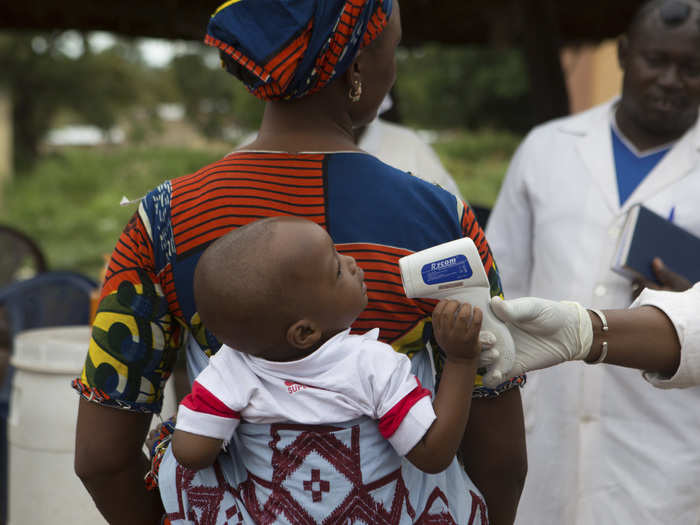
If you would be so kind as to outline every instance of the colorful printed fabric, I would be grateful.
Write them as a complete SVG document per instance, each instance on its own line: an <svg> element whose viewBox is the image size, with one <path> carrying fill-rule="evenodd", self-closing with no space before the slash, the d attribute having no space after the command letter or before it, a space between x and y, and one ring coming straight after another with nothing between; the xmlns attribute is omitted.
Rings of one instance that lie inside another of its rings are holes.
<svg viewBox="0 0 700 525"><path fill-rule="evenodd" d="M152 491L158 487L158 475L161 461L170 444L175 427L175 418L173 417L162 423L158 429L158 436L150 448L150 462L151 466L144 479L145 485L147 490Z"/></svg>
<svg viewBox="0 0 700 525"><path fill-rule="evenodd" d="M483 233L469 207L441 188L383 164L377 158L361 153L303 154L236 152L192 174L164 183L147 195L119 239L108 268L84 369L73 386L87 399L112 406L147 412L160 412L164 385L175 363L177 353L190 335L208 356L216 352L221 344L202 326L194 304L192 282L194 267L207 245L234 228L264 217L283 215L303 216L327 229L341 253L354 256L365 274L369 303L352 327L354 333L364 333L379 326L381 340L411 357L432 339L430 316L436 301L406 298L397 262L400 257L465 235L474 239L491 284L491 295L502 293L497 271ZM479 379L474 395L478 397L497 393L482 386ZM506 385L515 388L517 381Z"/></svg>
<svg viewBox="0 0 700 525"><path fill-rule="evenodd" d="M173 525L192 523L251 525L269 524L306 525L325 523L398 525L402 524L487 525L489 521L485 502L456 460L440 475L426 475L394 454L369 417L344 425L310 427L290 424L242 424L236 441L227 453L221 454L212 467L195 472L178 465L169 447L161 464L159 491L168 517Z"/></svg>
<svg viewBox="0 0 700 525"><path fill-rule="evenodd" d="M303 425L286 423L264 424L242 422L233 436L227 451L221 453L212 467L193 472L178 466L168 447L160 465L159 490L166 512L174 525L193 523L252 525L269 524L306 525L324 523L401 525L405 524L486 525L488 521L486 506L479 492L456 459L441 474L427 475L396 454L375 421L365 416L356 420L332 425ZM410 371L426 389L435 392L435 376L427 352L419 352L411 361ZM194 374L210 365L208 359L197 359L192 362Z"/></svg>
<svg viewBox="0 0 700 525"><path fill-rule="evenodd" d="M379 35L385 26L392 9L392 0L297 0L293 2L281 0L228 0L217 9L209 22L205 43L220 50L231 58L223 61L224 67L242 81L254 95L262 99L298 98L317 91L347 69L359 50Z"/></svg>

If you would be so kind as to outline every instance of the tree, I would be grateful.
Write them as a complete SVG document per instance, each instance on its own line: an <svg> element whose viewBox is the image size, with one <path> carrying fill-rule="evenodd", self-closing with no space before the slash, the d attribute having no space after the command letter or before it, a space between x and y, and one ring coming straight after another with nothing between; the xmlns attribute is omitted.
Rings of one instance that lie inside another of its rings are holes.
<svg viewBox="0 0 700 525"><path fill-rule="evenodd" d="M14 156L20 172L29 167L38 157L40 141L49 129L57 112L63 109L69 109L80 115L85 122L107 130L114 126L118 112L135 103L139 97L136 72L138 67L116 54L109 51L97 54L90 53L88 46L81 55L75 58L66 54L59 46L61 33L47 35L35 33L0 33L0 62L3 72L0 80L9 91L13 105Z"/></svg>
<svg viewBox="0 0 700 525"><path fill-rule="evenodd" d="M401 108L405 121L410 124L430 128L464 127L469 128L490 127L523 131L531 125L533 116L528 102L529 92L528 76L525 63L520 53L513 49L499 50L474 46L444 46L434 44L402 51L398 57L398 69L397 86L401 101Z"/></svg>
<svg viewBox="0 0 700 525"><path fill-rule="evenodd" d="M219 68L212 68L207 64L206 55L210 50L204 49L200 52L182 55L174 58L171 64L172 73L184 104L187 117L208 137L220 137L226 125L235 124L244 128L257 128L262 115L263 103L249 93L242 83Z"/></svg>

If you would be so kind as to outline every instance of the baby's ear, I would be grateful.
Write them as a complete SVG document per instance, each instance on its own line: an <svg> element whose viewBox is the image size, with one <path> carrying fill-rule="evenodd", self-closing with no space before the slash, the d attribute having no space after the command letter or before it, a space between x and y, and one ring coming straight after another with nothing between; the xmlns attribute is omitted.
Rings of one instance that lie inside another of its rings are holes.
<svg viewBox="0 0 700 525"><path fill-rule="evenodd" d="M306 350L318 343L322 335L322 331L311 321L307 319L301 319L290 326L287 331L286 337L288 345L301 350Z"/></svg>

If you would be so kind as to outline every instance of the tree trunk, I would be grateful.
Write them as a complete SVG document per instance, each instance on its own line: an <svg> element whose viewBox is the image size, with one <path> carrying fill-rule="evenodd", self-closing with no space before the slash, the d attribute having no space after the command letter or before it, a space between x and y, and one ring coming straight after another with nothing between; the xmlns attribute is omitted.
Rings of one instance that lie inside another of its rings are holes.
<svg viewBox="0 0 700 525"><path fill-rule="evenodd" d="M0 203L2 199L2 187L5 181L10 178L13 172L13 144L12 121L12 101L9 89L0 87Z"/></svg>
<svg viewBox="0 0 700 525"><path fill-rule="evenodd" d="M534 123L539 123L569 114L569 101L565 78L560 58L560 37L557 22L556 3L552 0L522 0L515 3L521 7L523 26L523 51L527 62L530 79Z"/></svg>

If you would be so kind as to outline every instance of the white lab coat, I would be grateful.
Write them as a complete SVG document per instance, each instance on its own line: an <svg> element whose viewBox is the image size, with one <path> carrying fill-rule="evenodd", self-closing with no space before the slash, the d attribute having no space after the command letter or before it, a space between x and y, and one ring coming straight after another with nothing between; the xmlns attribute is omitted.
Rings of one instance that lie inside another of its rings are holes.
<svg viewBox="0 0 700 525"><path fill-rule="evenodd" d="M460 199L464 200L455 181L443 166L438 156L428 143L417 134L413 129L377 118L367 125L358 143L359 147L393 167L406 171L422 179L440 186Z"/></svg>
<svg viewBox="0 0 700 525"><path fill-rule="evenodd" d="M516 522L521 525L594 525L699 523L700 514L700 388L663 392L642 381L636 371L612 367L590 366L577 362L530 374L523 393L527 436L529 470ZM612 101L589 111L542 125L530 133L514 156L486 232L498 266L507 298L529 295L559 300L570 299L598 308L626 308L631 301L629 281L609 270L620 231L629 208L639 202L666 217L674 207L675 222L700 236L700 126L689 130L620 207L611 141Z"/></svg>
<svg viewBox="0 0 700 525"><path fill-rule="evenodd" d="M656 373L645 372L644 377L657 388L687 388L693 386L700 386L700 283L696 283L692 288L682 293L645 289L631 307L650 305L662 310L673 323L681 348L681 356L679 366L675 374L671 377L664 377Z"/></svg>

